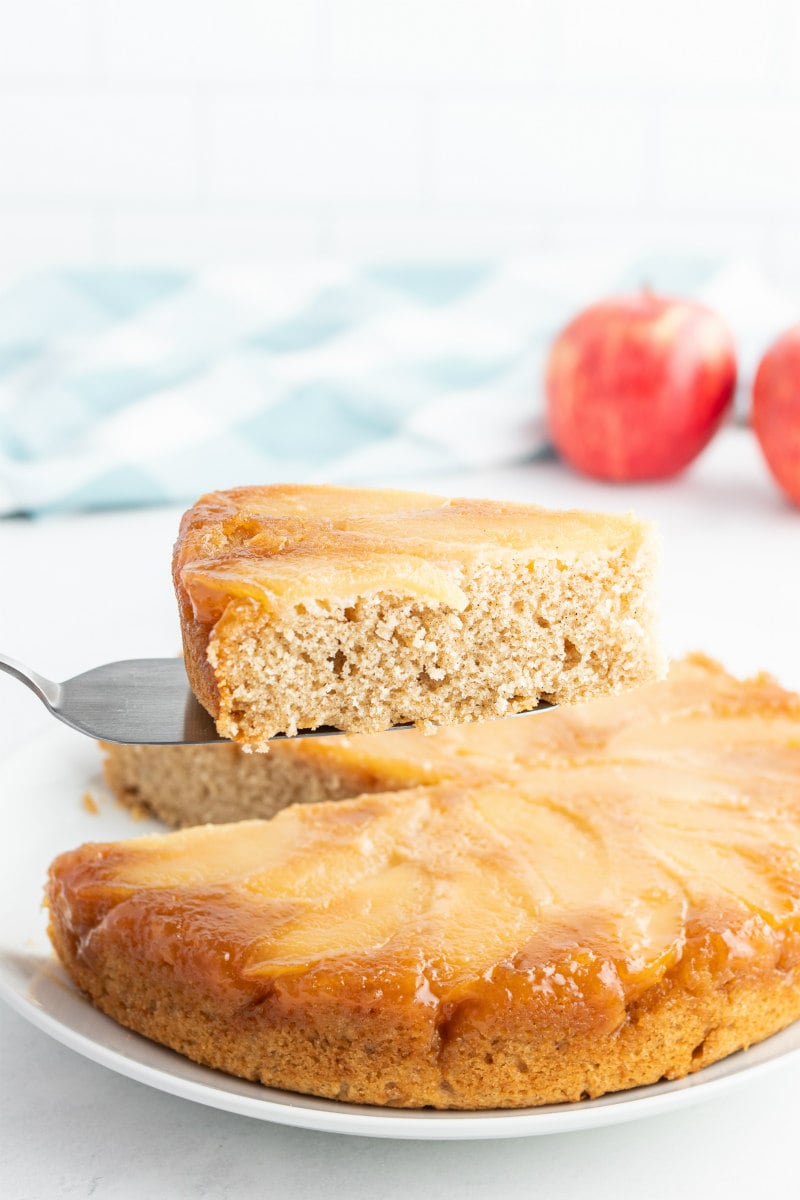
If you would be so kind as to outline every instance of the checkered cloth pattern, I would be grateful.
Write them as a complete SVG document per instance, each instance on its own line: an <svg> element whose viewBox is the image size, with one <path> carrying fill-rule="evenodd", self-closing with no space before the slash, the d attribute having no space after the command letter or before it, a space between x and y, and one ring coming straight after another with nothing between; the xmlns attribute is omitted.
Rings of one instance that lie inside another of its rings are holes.
<svg viewBox="0 0 800 1200"><path fill-rule="evenodd" d="M600 296L646 284L716 300L745 292L764 320L775 321L775 302L754 304L752 272L709 263L635 262L561 255L520 262L356 265L322 261L186 272L117 270L62 270L20 280L0 293L0 516L187 501L205 491L237 485L291 480L378 484L398 475L409 478L486 467L529 459L547 448L540 403L543 363L552 335L577 309Z"/></svg>

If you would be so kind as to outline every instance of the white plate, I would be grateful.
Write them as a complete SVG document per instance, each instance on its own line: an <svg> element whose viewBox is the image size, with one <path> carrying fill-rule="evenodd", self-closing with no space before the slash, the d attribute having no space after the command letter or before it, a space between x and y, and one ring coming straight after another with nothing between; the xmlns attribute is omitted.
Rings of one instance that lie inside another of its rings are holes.
<svg viewBox="0 0 800 1200"><path fill-rule="evenodd" d="M521 1110L462 1113L391 1110L312 1098L262 1087L198 1065L123 1028L93 1008L73 986L51 954L41 902L48 863L57 853L88 841L140 835L163 828L157 822L138 820L114 801L100 783L98 750L87 739L56 725L47 735L24 747L0 765L0 789L6 833L3 868L0 872L0 993L15 1010L57 1040L106 1067L167 1092L217 1108L273 1122L332 1132L397 1138L466 1139L521 1136L582 1129L633 1120L708 1099L800 1050L800 1023L685 1080L662 1083L589 1101ZM92 814L82 800L88 789L99 804L99 813Z"/></svg>

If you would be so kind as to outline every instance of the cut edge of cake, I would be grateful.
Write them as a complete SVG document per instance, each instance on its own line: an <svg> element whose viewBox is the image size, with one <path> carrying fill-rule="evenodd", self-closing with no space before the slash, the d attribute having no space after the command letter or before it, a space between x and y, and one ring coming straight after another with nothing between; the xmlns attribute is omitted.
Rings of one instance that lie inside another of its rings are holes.
<svg viewBox="0 0 800 1200"><path fill-rule="evenodd" d="M646 723L665 730L674 720L759 712L800 721L800 699L763 673L740 681L707 655L695 652L672 662L667 679L624 694L513 721L454 726L425 737L414 731L278 741L267 755L249 755L236 744L199 746L143 746L103 744L105 781L119 801L136 812L142 808L174 827L270 817L290 804L323 802L465 778L488 778L512 769L592 760L607 754L608 741Z"/></svg>

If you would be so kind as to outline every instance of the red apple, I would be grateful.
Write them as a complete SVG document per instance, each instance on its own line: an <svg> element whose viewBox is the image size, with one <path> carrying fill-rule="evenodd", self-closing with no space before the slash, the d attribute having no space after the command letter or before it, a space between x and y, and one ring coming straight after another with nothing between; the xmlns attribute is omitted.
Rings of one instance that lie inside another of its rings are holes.
<svg viewBox="0 0 800 1200"><path fill-rule="evenodd" d="M736 380L736 361L732 338L723 321L710 309L691 301L661 297L645 291L633 297L608 298L584 310L559 334L550 351L546 376L547 411L551 436L560 454L579 471L598 478L617 481L657 479L672 476L687 466L704 448L720 424L732 398Z"/></svg>
<svg viewBox="0 0 800 1200"><path fill-rule="evenodd" d="M756 374L753 390L752 424L768 464L777 482L795 503L800 504L800 325L796 325L783 334L768 350L761 361Z"/></svg>

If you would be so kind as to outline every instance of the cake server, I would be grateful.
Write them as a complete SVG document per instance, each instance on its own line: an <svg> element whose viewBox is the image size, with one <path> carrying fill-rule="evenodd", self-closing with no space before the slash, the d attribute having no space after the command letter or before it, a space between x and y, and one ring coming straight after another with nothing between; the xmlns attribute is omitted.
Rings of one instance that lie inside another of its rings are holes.
<svg viewBox="0 0 800 1200"><path fill-rule="evenodd" d="M11 658L0 654L0 670L25 683L43 703L51 714L69 726L94 739L114 743L132 744L189 745L224 741L217 733L213 719L199 703L190 689L182 659L176 657L127 660L102 665L63 682L52 681ZM329 726L321 726L315 729L298 731L297 737L330 736L344 732ZM543 702L529 712L540 712L553 707L551 703ZM394 730L411 728L409 724L392 726ZM286 735L277 734L273 740L285 739ZM508 714L521 717L528 713Z"/></svg>

